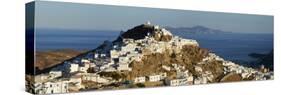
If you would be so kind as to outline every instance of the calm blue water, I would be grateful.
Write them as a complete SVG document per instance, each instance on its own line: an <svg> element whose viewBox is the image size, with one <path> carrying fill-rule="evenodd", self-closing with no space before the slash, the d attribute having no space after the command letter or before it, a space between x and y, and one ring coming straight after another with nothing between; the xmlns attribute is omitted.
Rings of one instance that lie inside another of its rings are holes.
<svg viewBox="0 0 281 95"><path fill-rule="evenodd" d="M248 61L252 59L247 55L250 53L266 53L273 49L273 34L240 34L236 33L230 34L192 34L186 35L174 33L176 35L186 38L193 39L197 40L202 48L206 48L225 58L229 60L241 60ZM50 30L44 29L46 30L37 30L36 35L36 50L46 50L65 49L88 50L94 49L106 40L114 41L118 37L119 33L118 31L85 31L63 30Z"/></svg>
<svg viewBox="0 0 281 95"><path fill-rule="evenodd" d="M118 37L119 33L120 32L112 31L83 31L65 30L39 30L36 33L36 49L40 51L45 50L65 49L87 50L90 50L95 48L100 45L106 40L112 41L116 39Z"/></svg>
<svg viewBox="0 0 281 95"><path fill-rule="evenodd" d="M273 48L273 34L250 34L236 33L233 33L229 34L204 34L180 35L181 37L194 39L197 40L201 48L206 48L226 59L231 60L249 61L253 59L247 55L251 53L266 53L270 52Z"/></svg>

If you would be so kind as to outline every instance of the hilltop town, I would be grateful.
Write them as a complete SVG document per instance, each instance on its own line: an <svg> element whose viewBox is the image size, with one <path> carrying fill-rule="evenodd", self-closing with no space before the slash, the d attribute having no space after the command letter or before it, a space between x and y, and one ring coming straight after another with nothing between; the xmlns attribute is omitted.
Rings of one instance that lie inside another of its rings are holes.
<svg viewBox="0 0 281 95"><path fill-rule="evenodd" d="M238 81L257 80L270 80L274 78L273 75L274 73L266 68L256 69L242 66L233 62L224 59L214 53L210 52L206 49L200 48L198 41L191 39L185 39L178 36L174 35L168 30L157 25L153 25L149 22L139 25L125 32L122 31L115 41L106 41L97 48L82 55L63 62L63 64L56 66L46 73L39 74L34 76L30 76L27 82L27 91L38 94L60 93L92 90L113 89L135 88L163 86L178 86L203 84Z"/></svg>

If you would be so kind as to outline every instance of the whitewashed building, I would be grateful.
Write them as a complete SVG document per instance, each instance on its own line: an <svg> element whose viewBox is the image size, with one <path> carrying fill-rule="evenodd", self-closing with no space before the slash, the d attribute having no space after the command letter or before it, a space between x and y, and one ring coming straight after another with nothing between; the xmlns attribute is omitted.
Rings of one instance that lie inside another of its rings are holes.
<svg viewBox="0 0 281 95"><path fill-rule="evenodd" d="M109 83L109 80L101 77L99 75L95 74L88 73L86 74L85 74L82 76L82 80L85 81L91 81L99 83Z"/></svg>
<svg viewBox="0 0 281 95"><path fill-rule="evenodd" d="M68 81L51 81L49 82L41 83L37 83L35 87L35 89L34 89L36 94L46 94L61 93L65 93L69 92L68 89Z"/></svg>
<svg viewBox="0 0 281 95"><path fill-rule="evenodd" d="M146 78L144 77L137 77L134 79L134 83L144 83L146 80Z"/></svg>
<svg viewBox="0 0 281 95"><path fill-rule="evenodd" d="M194 77L191 75L192 76L188 76L186 77L188 84L191 84L189 85L193 84Z"/></svg>
<svg viewBox="0 0 281 95"><path fill-rule="evenodd" d="M79 67L79 70L78 71L82 72L87 73L88 68L86 67Z"/></svg>
<svg viewBox="0 0 281 95"><path fill-rule="evenodd" d="M81 59L81 62L84 63L90 63L90 60L85 59Z"/></svg>
<svg viewBox="0 0 281 95"><path fill-rule="evenodd" d="M41 82L46 81L51 77L47 74L43 74L39 75L36 75L34 78L35 82Z"/></svg>
<svg viewBox="0 0 281 95"><path fill-rule="evenodd" d="M104 72L112 72L117 71L116 68L115 68L111 66L109 67L104 69Z"/></svg>
<svg viewBox="0 0 281 95"><path fill-rule="evenodd" d="M131 71L133 69L131 68L130 68L128 63L119 63L117 69L119 71Z"/></svg>
<svg viewBox="0 0 281 95"><path fill-rule="evenodd" d="M111 50L110 53L110 57L113 58L118 58L119 56L119 52L116 50Z"/></svg>
<svg viewBox="0 0 281 95"><path fill-rule="evenodd" d="M70 64L69 71L70 73L75 72L77 72L79 69L79 65L77 64Z"/></svg>
<svg viewBox="0 0 281 95"><path fill-rule="evenodd" d="M79 76L77 75L73 75L75 76L70 77L69 82L74 84L75 85L79 88L81 88L82 79L80 75Z"/></svg>
<svg viewBox="0 0 281 95"><path fill-rule="evenodd" d="M152 76L148 76L148 80L151 82L156 82L161 80L161 75L150 75Z"/></svg>
<svg viewBox="0 0 281 95"><path fill-rule="evenodd" d="M63 76L62 75L62 71L51 71L50 70L49 75L51 79L55 78Z"/></svg>
<svg viewBox="0 0 281 95"><path fill-rule="evenodd" d="M194 84L207 84L207 78L205 77L199 77L194 79Z"/></svg>
<svg viewBox="0 0 281 95"><path fill-rule="evenodd" d="M179 78L181 79L176 79L168 80L167 83L169 86L178 86L187 85L188 84L188 80L185 78Z"/></svg>
<svg viewBox="0 0 281 95"><path fill-rule="evenodd" d="M119 57L119 63L128 63L129 62L129 58L126 56L121 56L123 57Z"/></svg>
<svg viewBox="0 0 281 95"><path fill-rule="evenodd" d="M162 65L162 68L167 71L170 71L172 69L168 66L164 65Z"/></svg>
<svg viewBox="0 0 281 95"><path fill-rule="evenodd" d="M194 67L196 72L203 72L202 68L198 66L196 66Z"/></svg>

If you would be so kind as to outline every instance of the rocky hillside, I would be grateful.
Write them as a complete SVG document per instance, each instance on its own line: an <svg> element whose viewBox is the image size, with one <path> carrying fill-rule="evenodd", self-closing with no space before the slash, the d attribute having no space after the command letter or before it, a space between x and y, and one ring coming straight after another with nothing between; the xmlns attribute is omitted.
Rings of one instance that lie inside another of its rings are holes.
<svg viewBox="0 0 281 95"><path fill-rule="evenodd" d="M64 50L60 50L44 51L37 51L36 54L36 58L35 67L39 69L36 70L44 70L44 69L52 67L59 64L68 59L75 57L80 54L84 52L83 51L79 51L67 49L62 49Z"/></svg>
<svg viewBox="0 0 281 95"><path fill-rule="evenodd" d="M163 65L171 65L172 63L176 63L182 65L189 66L195 64L199 62L206 56L208 51L199 47L195 46L190 46L186 45L188 46L184 46L180 53L175 53L170 50L166 50L165 52L161 53L152 53L144 56L141 61L136 61L132 62L131 66L133 67L133 71L137 71L131 73L137 73L141 75L146 75L145 71L147 74L155 72L161 71L161 68L158 67L161 67ZM146 69L148 70L145 70Z"/></svg>
<svg viewBox="0 0 281 95"><path fill-rule="evenodd" d="M132 56L134 57L129 57L130 61L128 61L129 67L131 70L127 71L122 70L120 71L117 69L113 75L119 75L121 79L126 80L132 80L137 77L142 76L147 76L156 74L161 73L167 73L168 79L175 79L178 77L177 74L179 71L180 70L175 68L174 65L183 67L180 71L186 71L195 78L203 78L207 75L211 75L208 81L209 83L216 82L241 81L242 80L259 80L259 78L255 78L256 76L263 77L264 75L257 70L250 68L241 66L230 61L225 60L218 56L213 53L211 53L206 49L200 48L199 44L195 40L189 39L184 39L174 35L169 31L156 25L146 24L142 24L133 28L121 33L119 37L115 41L111 42L106 42L96 49L92 50L92 52L84 55L105 53L105 55L108 55L109 59L114 60L110 57L114 57L109 53L113 50L117 51L121 53L120 57ZM204 27L198 26L199 27L190 28L199 31L206 31L211 32L220 30L212 30ZM136 49L138 49L140 53L136 55L129 55ZM164 66L168 67L173 69L168 71L162 68ZM140 60L136 60L134 56L142 56ZM135 48L132 52L127 49ZM98 72L103 72L103 75L107 73L102 70ZM114 62L117 66L121 63ZM269 77L271 73L265 75ZM130 48L126 47L130 45ZM106 58L101 60L107 60ZM123 50L122 48L127 48Z"/></svg>
<svg viewBox="0 0 281 95"><path fill-rule="evenodd" d="M128 80L132 80L137 77L142 76L147 76L151 75L165 72L170 79L176 79L177 74L177 70L166 71L165 69L161 68L163 66L174 67L171 65L176 64L186 68L182 70L188 70L192 76L197 77L201 77L207 72L211 72L212 78L209 82L225 82L236 81L249 80L253 80L256 78L253 78L255 70L250 68L244 67L229 61L224 60L218 56L214 54L209 53L207 49L200 48L197 42L196 45L192 44L187 44L180 46L176 47L183 47L179 49L177 48L165 48L164 52L146 51L145 47L142 54L144 55L140 61L133 61L130 63L130 67L133 70L129 72L123 72L122 76ZM127 39L140 40L152 38L157 42L153 43L150 43L150 45L158 44L163 42L168 43L174 42L176 36L172 35L169 31L156 25L143 24L130 29L122 34L122 39ZM219 32L224 33L219 30L213 30L203 27L199 26L190 29L195 29L197 32L204 31L209 33L214 32ZM124 43L123 40L119 40L119 43ZM202 71L195 70L201 67ZM170 46L167 43L165 47Z"/></svg>
<svg viewBox="0 0 281 95"><path fill-rule="evenodd" d="M165 28L160 29L159 26L155 26L144 24L137 26L131 29L130 29L121 35L124 39L132 39L136 40L143 39L148 36L152 36L156 41L166 41L166 42L171 40L172 38L171 32L170 34L167 30L163 29Z"/></svg>

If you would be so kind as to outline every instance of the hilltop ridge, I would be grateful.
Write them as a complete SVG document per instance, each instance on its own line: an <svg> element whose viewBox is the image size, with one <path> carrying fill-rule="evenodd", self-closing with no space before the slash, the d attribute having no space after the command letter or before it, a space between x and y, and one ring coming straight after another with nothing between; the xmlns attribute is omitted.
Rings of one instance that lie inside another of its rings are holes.
<svg viewBox="0 0 281 95"><path fill-rule="evenodd" d="M153 38L157 41L170 41L172 37L172 35L169 31L164 28L160 28L158 25L154 25L156 26L149 24L151 23L145 23L147 24L142 24L131 29L130 29L122 34L121 36L126 39L132 39L136 40L143 39L148 36L155 37Z"/></svg>

